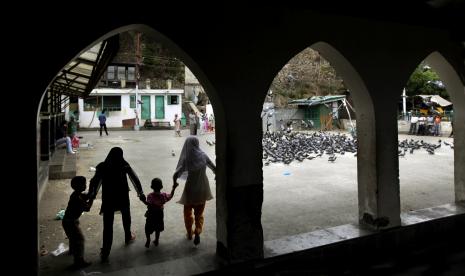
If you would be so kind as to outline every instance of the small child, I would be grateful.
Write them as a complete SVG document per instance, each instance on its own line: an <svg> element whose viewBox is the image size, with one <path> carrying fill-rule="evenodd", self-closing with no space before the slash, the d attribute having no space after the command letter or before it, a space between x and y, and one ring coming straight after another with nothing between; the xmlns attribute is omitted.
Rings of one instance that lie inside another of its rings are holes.
<svg viewBox="0 0 465 276"><path fill-rule="evenodd" d="M155 239L154 243L158 247L160 232L164 231L164 214L163 209L165 203L172 199L176 188L179 184L174 183L170 194L160 192L163 187L162 182L159 178L154 178L151 183L151 187L154 191L148 195L145 203L147 206L145 231L147 240L145 246L148 249L151 241L150 235L155 231Z"/></svg>
<svg viewBox="0 0 465 276"><path fill-rule="evenodd" d="M71 181L71 186L74 191L71 195L62 222L63 228L69 240L69 251L74 257L74 264L70 267L76 269L89 266L91 263L84 260L84 243L85 239L79 226L79 218L83 211L89 212L92 202L88 200L87 195L81 193L86 190L86 178L82 176L76 176Z"/></svg>

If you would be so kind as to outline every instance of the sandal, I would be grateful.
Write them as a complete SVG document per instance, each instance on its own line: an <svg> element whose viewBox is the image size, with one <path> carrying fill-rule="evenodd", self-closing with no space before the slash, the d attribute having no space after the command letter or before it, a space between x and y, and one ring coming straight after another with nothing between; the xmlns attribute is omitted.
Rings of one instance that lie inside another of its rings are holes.
<svg viewBox="0 0 465 276"><path fill-rule="evenodd" d="M132 232L131 231L131 235L130 239L126 239L125 242L126 246L127 245L134 242L136 238L136 235Z"/></svg>

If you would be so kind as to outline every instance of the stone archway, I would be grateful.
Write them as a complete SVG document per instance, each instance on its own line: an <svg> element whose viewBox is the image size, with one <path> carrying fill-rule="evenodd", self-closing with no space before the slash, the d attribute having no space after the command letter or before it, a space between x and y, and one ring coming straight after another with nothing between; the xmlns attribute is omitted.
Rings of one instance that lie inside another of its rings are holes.
<svg viewBox="0 0 465 276"><path fill-rule="evenodd" d="M358 189L354 187L355 198L358 198L358 216L354 208L354 215L360 221L362 221L366 213L377 215L377 202L373 195L376 194L376 164L372 159L376 156L375 139L375 122L372 102L371 97L365 84L357 71L347 58L327 42L320 41L309 45L309 48L318 51L321 56L328 61L342 79L351 93L355 104L357 124L358 147L357 164L357 174L353 177L357 179ZM299 210L305 213L305 206ZM265 195L264 206L267 200ZM299 197L298 201L304 200ZM291 177L289 179L290 183L292 183ZM312 163L318 161L308 161Z"/></svg>
<svg viewBox="0 0 465 276"><path fill-rule="evenodd" d="M205 89L211 100L216 117L216 135L218 140L226 138L226 129L224 126L224 113L214 87L209 81L198 64L184 51L170 39L159 32L145 25L128 25L114 30L98 38L91 44L76 55L77 57L95 44L117 34L128 31L138 31L156 39L168 48L186 64L196 76ZM216 236L217 244L227 244L226 231L226 203L223 201L225 197L225 191L226 179L224 176L224 159L226 154L224 145L220 142L216 146L217 164L217 170L218 176L216 180L217 182L216 196L217 200L216 209L217 209L216 216L217 225ZM44 92L38 106L38 117L40 113L40 107L44 98ZM37 135L40 136L40 131L37 131Z"/></svg>
<svg viewBox="0 0 465 276"><path fill-rule="evenodd" d="M465 201L465 170L463 170L463 165L465 162L465 89L463 80L458 75L456 70L440 52L436 51L428 55L425 59L438 74L443 81L454 105L454 173L455 201L457 202L461 202Z"/></svg>

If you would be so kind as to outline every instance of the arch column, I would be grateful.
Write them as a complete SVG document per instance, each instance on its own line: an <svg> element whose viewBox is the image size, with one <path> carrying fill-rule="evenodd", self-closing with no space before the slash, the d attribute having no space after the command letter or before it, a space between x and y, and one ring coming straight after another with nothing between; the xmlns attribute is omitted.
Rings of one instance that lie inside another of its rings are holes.
<svg viewBox="0 0 465 276"><path fill-rule="evenodd" d="M217 249L218 254L233 263L247 260L263 258L263 231L261 223L261 211L263 200L262 151L262 124L260 116L261 106L257 102L262 99L262 95L258 95L253 87L248 88L247 81L242 84L241 96L237 95L238 91L233 89L234 85L221 88L225 95L223 104L225 108L226 125L218 128L227 127L226 148L227 155L225 167L226 188L224 202L216 202L224 206L219 208L225 212L224 218L226 219L225 228L217 237L225 236L227 242L222 249L220 243Z"/></svg>
<svg viewBox="0 0 465 276"><path fill-rule="evenodd" d="M400 195L398 161L398 141L396 99L382 96L383 95L389 95L388 91L393 91L384 85L380 85L370 89L378 93L371 96L373 100L373 114L363 113L357 115L358 159L357 165L358 177L359 213L359 222L371 228L378 229L390 228L400 226Z"/></svg>
<svg viewBox="0 0 465 276"><path fill-rule="evenodd" d="M355 68L348 60L361 64L366 64L366 60L358 60L365 57L366 50L349 47L349 51L345 51L346 57L326 42L318 42L310 46L327 59L343 79L353 98L356 111L357 136L358 140L357 167L358 198L359 204L359 222L375 229L395 227L400 225L400 199L398 174L397 139L397 123L396 98L392 97L388 99L379 96L392 94L393 89L386 89L386 80L378 79L371 83L370 90L366 86L364 80L373 81L372 77L363 79ZM343 44L340 48L346 50ZM377 91L371 94L370 91ZM366 68L357 68L362 70Z"/></svg>
<svg viewBox="0 0 465 276"><path fill-rule="evenodd" d="M454 117L453 116L454 146L454 179L455 201L458 202L465 202L465 171L464 167L465 161L465 90L464 81L462 81L457 73L458 70L462 70L460 76L465 76L465 69L462 64L454 68L439 52L434 52L425 59L433 68L438 74L440 78L444 83L453 103ZM463 60L458 53L453 60L456 62Z"/></svg>

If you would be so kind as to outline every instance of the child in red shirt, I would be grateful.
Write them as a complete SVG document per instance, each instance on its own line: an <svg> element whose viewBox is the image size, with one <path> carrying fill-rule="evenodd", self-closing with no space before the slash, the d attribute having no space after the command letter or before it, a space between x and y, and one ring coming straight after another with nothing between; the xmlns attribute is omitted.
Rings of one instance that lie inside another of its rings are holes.
<svg viewBox="0 0 465 276"><path fill-rule="evenodd" d="M173 196L178 183L174 183L170 194L160 192L163 187L162 182L159 178L154 178L151 183L151 187L154 191L148 195L145 203L147 206L145 231L147 240L145 246L148 249L151 241L150 235L155 231L155 240L154 242L155 246L158 246L160 233L164 230L164 213L163 211L165 203L172 199Z"/></svg>

